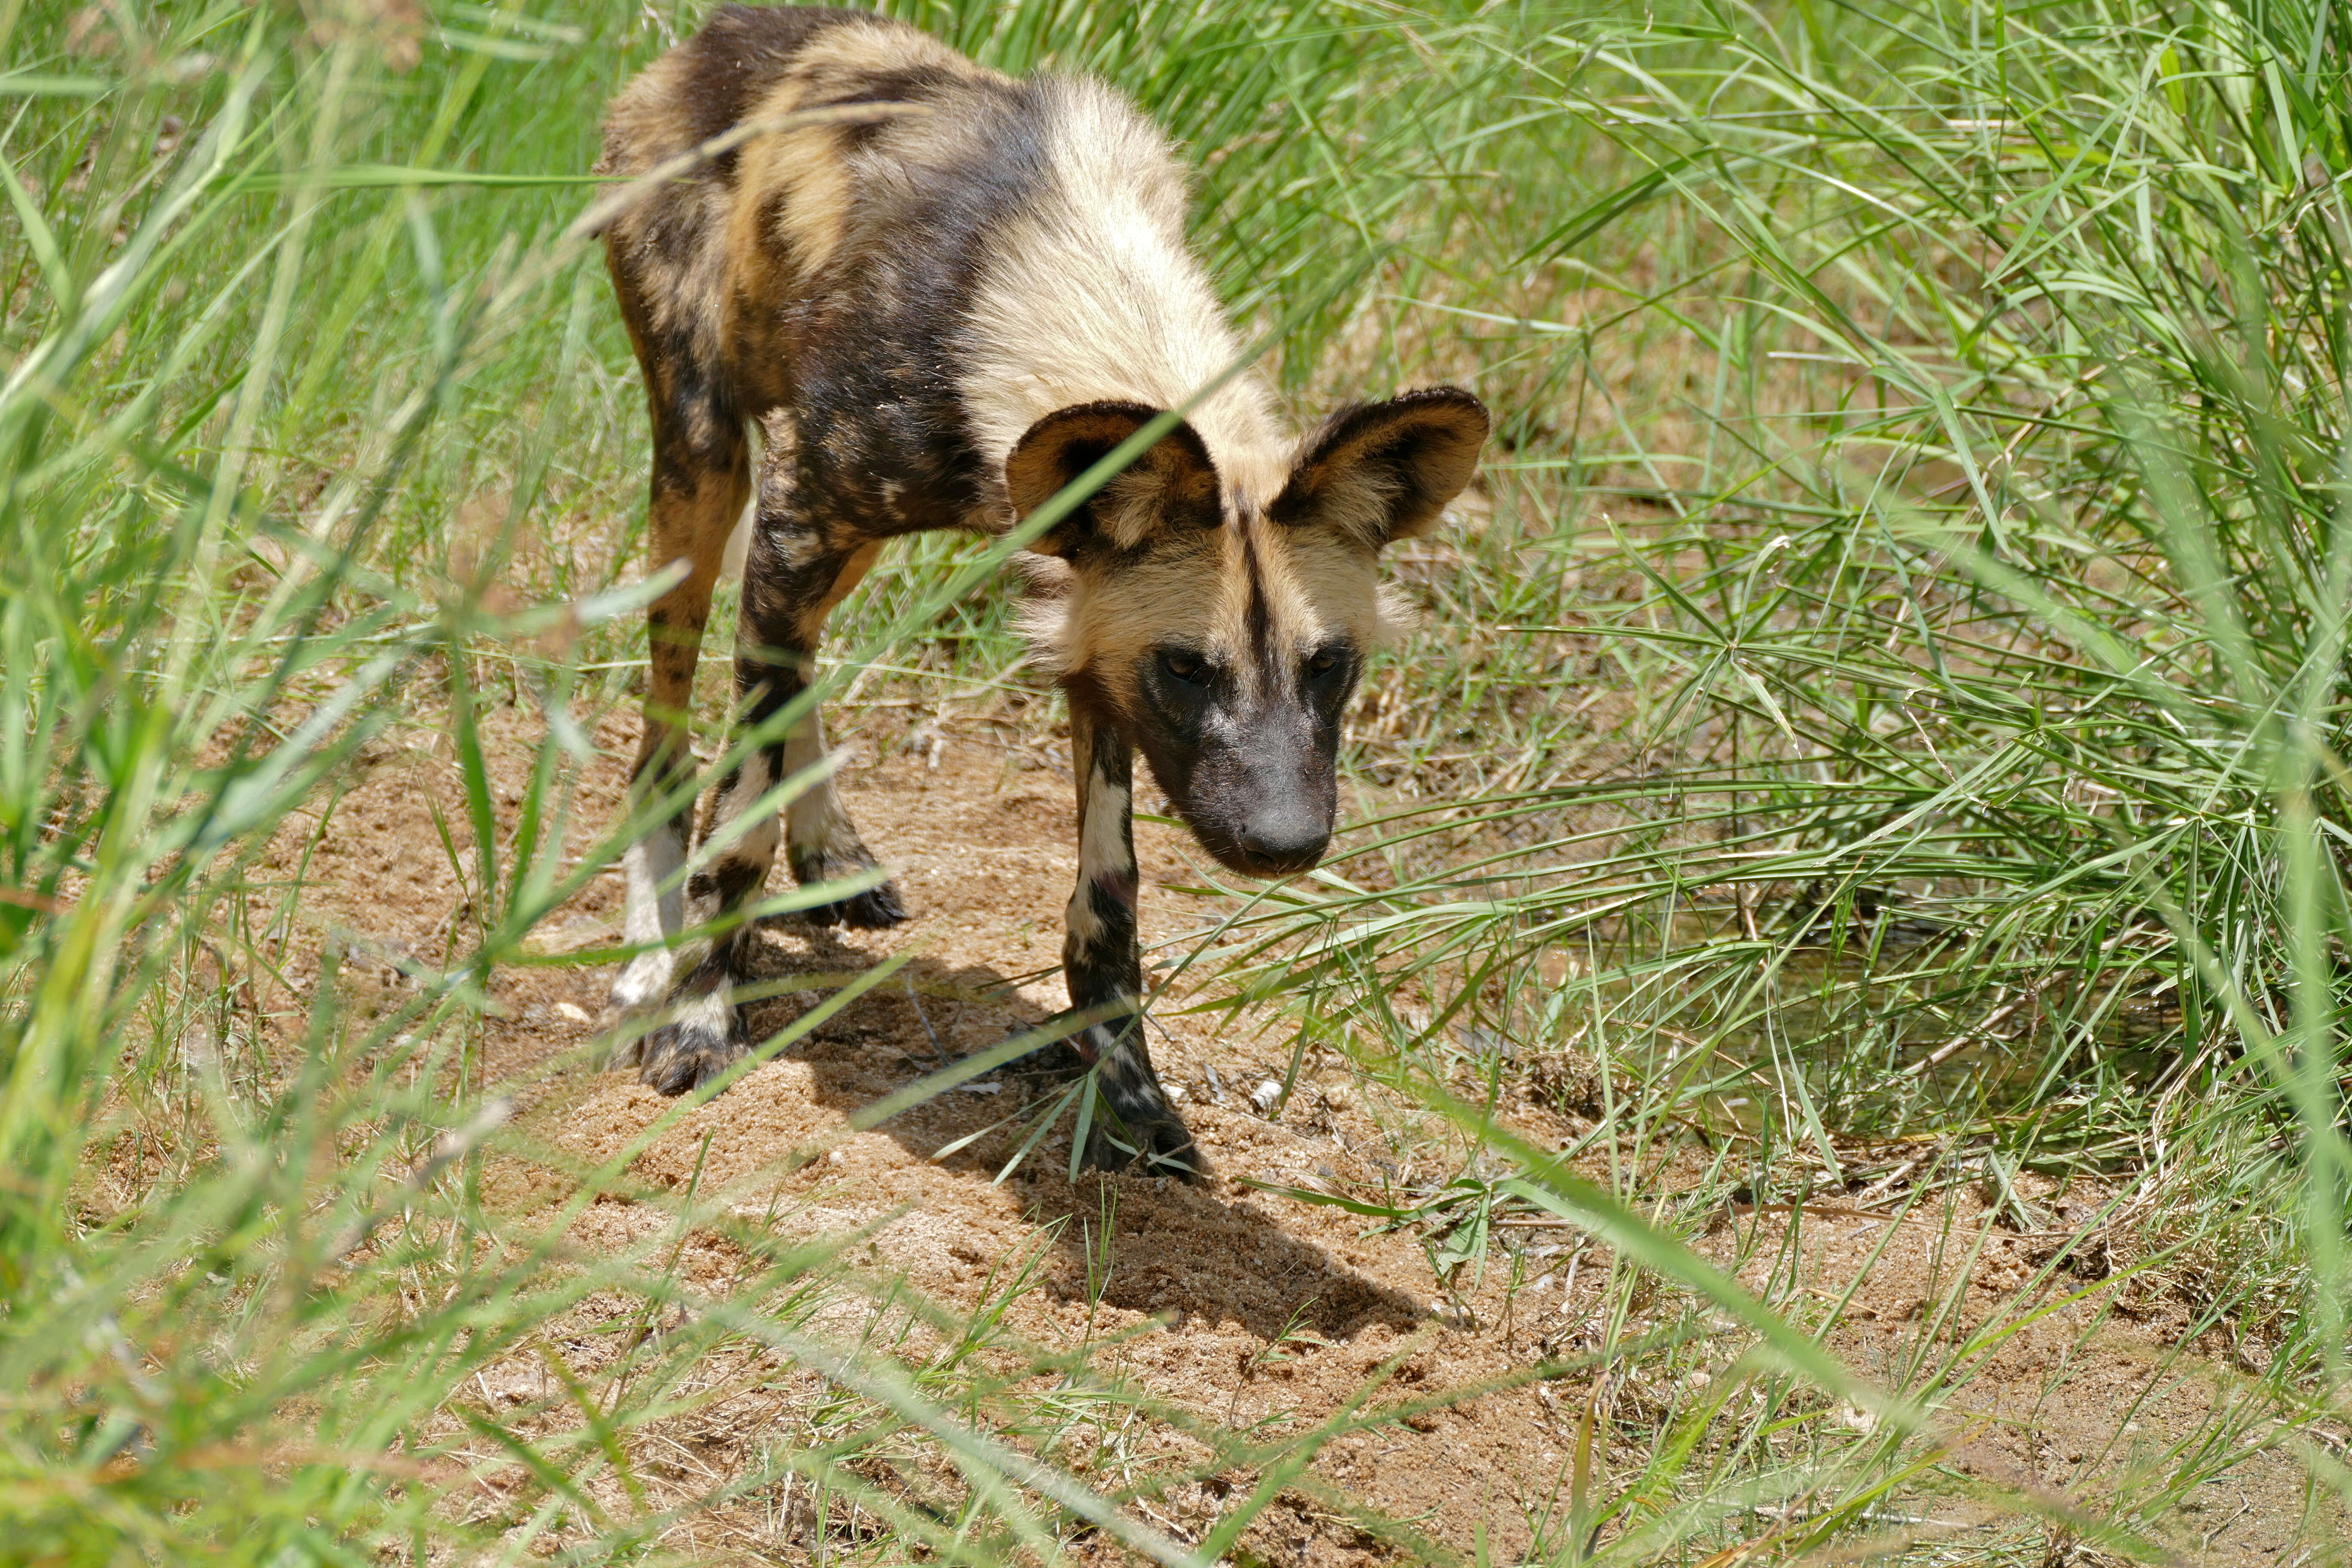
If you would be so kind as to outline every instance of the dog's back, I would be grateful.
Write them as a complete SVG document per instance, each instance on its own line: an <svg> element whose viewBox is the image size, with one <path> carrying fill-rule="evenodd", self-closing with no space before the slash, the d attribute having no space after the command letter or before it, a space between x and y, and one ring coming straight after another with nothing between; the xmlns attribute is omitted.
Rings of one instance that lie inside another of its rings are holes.
<svg viewBox="0 0 2352 1568"><path fill-rule="evenodd" d="M1238 350L1210 286L1183 242L1184 179L1160 134L1118 96L1092 83L1047 77L1018 82L975 65L923 32L860 11L730 5L641 74L614 103L607 119L604 173L638 175L739 125L837 105L906 105L906 111L863 123L789 123L718 155L618 219L607 237L625 313L677 423L751 418L789 403L801 442L832 440L839 476L888 470L889 496L843 497L853 505L882 500L898 527L986 526L1005 521L996 475L1019 436L1056 407L1109 399L1177 407L1228 367ZM1192 420L1232 479L1275 481L1285 446L1256 384L1243 380L1192 411Z"/></svg>

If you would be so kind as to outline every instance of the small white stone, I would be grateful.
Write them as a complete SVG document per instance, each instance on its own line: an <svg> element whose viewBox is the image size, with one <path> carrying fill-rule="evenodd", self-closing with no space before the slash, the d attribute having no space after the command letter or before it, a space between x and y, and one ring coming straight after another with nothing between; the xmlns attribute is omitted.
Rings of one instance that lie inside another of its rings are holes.
<svg viewBox="0 0 2352 1568"><path fill-rule="evenodd" d="M1252 1093L1252 1101L1262 1113L1270 1113L1281 1097L1282 1086L1278 1080L1269 1079L1261 1082Z"/></svg>
<svg viewBox="0 0 2352 1568"><path fill-rule="evenodd" d="M559 1016L575 1024L585 1025L592 1023L591 1016L585 1010L575 1004L566 1001L560 1001L554 1005L554 1012Z"/></svg>
<svg viewBox="0 0 2352 1568"><path fill-rule="evenodd" d="M829 1163L838 1165L844 1163L844 1155L842 1151L836 1148L829 1152L826 1157Z"/></svg>

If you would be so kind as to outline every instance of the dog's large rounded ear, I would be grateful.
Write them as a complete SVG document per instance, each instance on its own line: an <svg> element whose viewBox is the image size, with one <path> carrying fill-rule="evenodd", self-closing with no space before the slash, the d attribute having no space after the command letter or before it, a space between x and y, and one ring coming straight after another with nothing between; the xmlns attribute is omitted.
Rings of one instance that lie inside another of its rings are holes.
<svg viewBox="0 0 2352 1568"><path fill-rule="evenodd" d="M1202 438L1190 424L1180 422L1045 533L1031 547L1045 553L1071 558L1091 548L1132 549L1158 531L1214 528L1222 519L1219 476ZM1066 407L1044 417L1024 433L1005 459L1005 480L1015 515L1025 518L1160 415L1160 411L1133 403L1100 402Z"/></svg>
<svg viewBox="0 0 2352 1568"><path fill-rule="evenodd" d="M1312 523L1331 527L1373 549L1426 531L1473 477L1491 421L1480 400L1456 387L1444 386L1410 392L1382 403L1357 405L1337 412L1304 440L1286 484L1269 510L1276 521L1294 525Z"/></svg>

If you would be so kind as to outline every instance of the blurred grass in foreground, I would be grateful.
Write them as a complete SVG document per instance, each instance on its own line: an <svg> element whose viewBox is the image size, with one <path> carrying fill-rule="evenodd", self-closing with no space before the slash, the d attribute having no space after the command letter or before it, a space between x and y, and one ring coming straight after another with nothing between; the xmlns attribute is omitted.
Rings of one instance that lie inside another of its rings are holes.
<svg viewBox="0 0 2352 1568"><path fill-rule="evenodd" d="M1765 1538L1791 1553L1870 1530L1892 1489L1933 1479L1920 1419L1966 1365L1965 1345L1887 1395L1828 1363L1790 1283L1772 1316L1674 1239L1738 1182L1754 1202L1882 1175L1856 1147L1897 1134L1937 1150L1909 1183L2033 1166L2115 1183L2113 1244L2260 1359L2290 1431L2344 1413L2343 943L2344 746L2347 38L2333 9L1686 9L1626 22L1572 8L901 6L994 64L1092 68L1139 96L1199 156L1202 240L1238 310L1295 331L1279 368L1301 396L1464 378L1507 416L1486 511L1401 563L1426 624L1370 680L1350 761L1367 816L1351 856L1240 917L1301 1028L1458 1121L1461 1174L1405 1219L1475 1265L1507 1212L1563 1215L1608 1241L1618 1308L1599 1350L1531 1378L1640 1364L1676 1377L1701 1330L1771 1348L1614 1429L1614 1466L1533 1524L1541 1552L1641 1562ZM630 691L644 450L635 378L593 254L562 233L590 198L595 107L691 16L383 6L31 8L3 14L7 379L0 388L0 1557L57 1563L657 1559L678 1521L816 1488L842 1552L993 1561L1107 1531L1144 1554L1214 1561L1334 1433L1213 1432L1086 1367L908 1303L898 1354L847 1353L810 1326L855 1279L702 1194L658 1194L528 1145L478 1080L483 981L604 857L560 852L593 718ZM303 883L264 870L265 846L301 842L370 738L415 711L446 712L468 806L442 827L472 896L406 1005L378 1017L341 1007L329 959L305 1015L265 1016L249 984L291 957ZM1001 595L948 601L971 545L928 540L877 574L839 644L952 692L1013 665ZM1595 1066L1607 1131L1636 1152L1705 1128L1718 1176L1662 1206L1496 1129L1463 1089L1573 1061ZM707 1491L655 1484L639 1443L729 1354L749 1380L814 1369L841 1394L809 1437ZM1098 1499L1061 1469L1074 1408L1097 1434L1142 1417L1199 1445ZM477 700L501 687L544 716L539 768L509 832L494 819ZM641 1340L601 1386L573 1373L550 1328L596 1290L641 1302ZM621 1257L583 1256L562 1238L569 1216L607 1190L671 1207L678 1227ZM1207 1541L1178 1543L1118 1503L1227 1472L1255 1479ZM2119 1499L2100 1545L2142 1557L2164 1510L2231 1457L2203 1448ZM568 1169L564 1203L525 1224L484 1200L482 1170L502 1157ZM724 1301L682 1285L674 1244L692 1227L727 1236L753 1261ZM1622 1305L1676 1279L1684 1325L1643 1340ZM517 1360L544 1373L520 1413L464 1392ZM875 1458L914 1453L934 1491L878 1486ZM1405 1555L1438 1554L1401 1524L1363 1519ZM1839 1426L1841 1397L1885 1419Z"/></svg>

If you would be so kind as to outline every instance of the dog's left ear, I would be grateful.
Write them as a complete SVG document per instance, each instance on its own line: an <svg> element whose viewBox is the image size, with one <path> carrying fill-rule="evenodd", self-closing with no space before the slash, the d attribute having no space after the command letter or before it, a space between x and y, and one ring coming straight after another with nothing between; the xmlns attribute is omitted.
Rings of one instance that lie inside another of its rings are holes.
<svg viewBox="0 0 2352 1568"><path fill-rule="evenodd" d="M1099 548L1131 550L1157 533L1212 529L1222 521L1219 475L1202 437L1191 425L1181 421L1031 547L1040 553L1072 558ZM1005 460L1006 489L1016 516L1024 518L1159 416L1161 411L1137 403L1100 402L1063 408L1042 418L1021 437Z"/></svg>
<svg viewBox="0 0 2352 1568"><path fill-rule="evenodd" d="M1458 388L1444 386L1410 392L1382 403L1352 406L1333 415L1302 442L1290 478L1268 510L1276 521L1290 525L1315 523L1332 527L1372 550L1427 531L1471 479L1491 424L1487 410L1475 397Z"/></svg>

